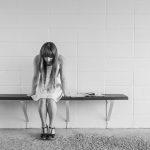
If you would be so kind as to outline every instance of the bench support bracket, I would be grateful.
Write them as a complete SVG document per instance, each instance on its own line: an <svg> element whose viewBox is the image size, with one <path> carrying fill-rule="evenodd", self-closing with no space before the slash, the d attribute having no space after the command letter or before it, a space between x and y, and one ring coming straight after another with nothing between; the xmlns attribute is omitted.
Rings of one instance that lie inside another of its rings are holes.
<svg viewBox="0 0 150 150"><path fill-rule="evenodd" d="M68 124L70 120L70 114L69 101L66 101L66 128L68 128Z"/></svg>
<svg viewBox="0 0 150 150"><path fill-rule="evenodd" d="M112 101L109 100L106 100L106 128L108 128L108 120L109 122L112 114L112 112L115 100L111 100ZM109 101L111 102L110 103L109 106L109 110L108 107L108 101Z"/></svg>
<svg viewBox="0 0 150 150"><path fill-rule="evenodd" d="M23 112L27 123L28 121L29 123L29 120L27 112L27 101L20 101L20 102L22 106Z"/></svg>
<svg viewBox="0 0 150 150"><path fill-rule="evenodd" d="M111 100L110 103L108 114L107 119L107 121L110 121L111 116L114 104L114 100Z"/></svg>

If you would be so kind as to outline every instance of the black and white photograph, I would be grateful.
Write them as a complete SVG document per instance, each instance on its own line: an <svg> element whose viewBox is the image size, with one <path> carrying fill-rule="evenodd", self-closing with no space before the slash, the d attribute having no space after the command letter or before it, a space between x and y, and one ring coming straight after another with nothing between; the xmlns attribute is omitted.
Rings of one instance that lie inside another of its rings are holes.
<svg viewBox="0 0 150 150"><path fill-rule="evenodd" d="M150 90L150 0L0 0L0 150L150 150L150 98L149 94Z"/></svg>

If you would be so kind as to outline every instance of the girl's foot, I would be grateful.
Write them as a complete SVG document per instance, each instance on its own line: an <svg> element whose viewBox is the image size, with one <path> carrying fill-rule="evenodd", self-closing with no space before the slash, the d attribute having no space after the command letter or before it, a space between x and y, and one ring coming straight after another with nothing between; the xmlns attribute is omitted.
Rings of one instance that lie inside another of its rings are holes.
<svg viewBox="0 0 150 150"><path fill-rule="evenodd" d="M42 127L42 132L40 136L42 140L46 140L47 138L47 134L48 126L47 125L44 127Z"/></svg>
<svg viewBox="0 0 150 150"><path fill-rule="evenodd" d="M48 138L50 140L55 138L55 127L49 127L49 132L47 136L47 140Z"/></svg>

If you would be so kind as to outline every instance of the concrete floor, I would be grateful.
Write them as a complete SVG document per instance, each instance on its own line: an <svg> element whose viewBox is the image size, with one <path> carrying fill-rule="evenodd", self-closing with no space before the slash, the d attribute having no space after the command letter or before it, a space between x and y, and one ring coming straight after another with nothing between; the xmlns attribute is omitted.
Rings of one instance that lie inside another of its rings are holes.
<svg viewBox="0 0 150 150"><path fill-rule="evenodd" d="M150 150L150 129L90 129L85 128L83 129L56 129L56 136L55 140L45 141L41 140L40 137L41 129L37 129L33 128L35 129L0 129L0 150L50 150L48 149L55 150L109 150Z"/></svg>
<svg viewBox="0 0 150 150"><path fill-rule="evenodd" d="M95 128L93 129L89 128L91 129L86 128L82 129L64 129L57 128L59 129L56 129L56 135L60 135L65 137L77 133L84 133L89 134L93 133L94 134L98 134L104 136L117 136L121 137L128 136L136 136L145 137L150 139L150 129L95 129ZM39 137L41 130L40 128L21 129L8 129L4 128L3 130L1 127L0 132L0 137L5 137L3 136L12 137L18 137L25 138L30 137L39 138Z"/></svg>

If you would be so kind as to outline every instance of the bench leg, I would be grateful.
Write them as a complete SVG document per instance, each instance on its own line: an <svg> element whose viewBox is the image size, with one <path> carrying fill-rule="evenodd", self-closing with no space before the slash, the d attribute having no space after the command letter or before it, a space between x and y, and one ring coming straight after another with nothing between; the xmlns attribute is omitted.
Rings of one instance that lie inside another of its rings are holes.
<svg viewBox="0 0 150 150"><path fill-rule="evenodd" d="M27 122L29 122L29 120L27 112L27 106L26 101L20 101L21 103L24 114L26 121Z"/></svg>
<svg viewBox="0 0 150 150"><path fill-rule="evenodd" d="M106 121L110 121L111 116L113 107L114 105L114 100L111 100L110 103L108 114L106 120Z"/></svg>
<svg viewBox="0 0 150 150"><path fill-rule="evenodd" d="M68 124L70 120L70 114L69 101L66 101L66 129L68 126Z"/></svg>

